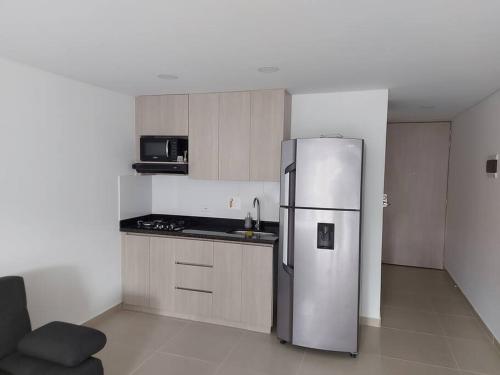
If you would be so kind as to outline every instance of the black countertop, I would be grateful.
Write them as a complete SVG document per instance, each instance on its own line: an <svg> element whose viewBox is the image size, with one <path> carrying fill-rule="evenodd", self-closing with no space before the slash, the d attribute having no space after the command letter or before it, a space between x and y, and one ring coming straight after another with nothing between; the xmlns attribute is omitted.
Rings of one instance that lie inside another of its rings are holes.
<svg viewBox="0 0 500 375"><path fill-rule="evenodd" d="M244 230L244 220L206 217L186 216L172 215L153 214L122 220L120 222L120 232L171 236L229 241L255 243L258 244L274 244L278 241L279 223L266 221L261 221L261 231L272 233L275 235L259 235L258 232L254 232L254 236L248 237L243 234L228 233L235 230ZM137 223L138 220L147 221L161 220L165 221L176 220L183 220L185 223L185 229L181 231L173 231L138 228Z"/></svg>

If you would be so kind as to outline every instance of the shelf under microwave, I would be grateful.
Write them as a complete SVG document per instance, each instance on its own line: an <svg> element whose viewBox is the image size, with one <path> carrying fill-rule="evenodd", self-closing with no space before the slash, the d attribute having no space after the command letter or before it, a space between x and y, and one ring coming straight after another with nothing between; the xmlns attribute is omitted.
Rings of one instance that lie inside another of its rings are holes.
<svg viewBox="0 0 500 375"><path fill-rule="evenodd" d="M188 163L166 162L140 162L138 163L134 163L131 168L135 169L138 173L153 174L188 174Z"/></svg>

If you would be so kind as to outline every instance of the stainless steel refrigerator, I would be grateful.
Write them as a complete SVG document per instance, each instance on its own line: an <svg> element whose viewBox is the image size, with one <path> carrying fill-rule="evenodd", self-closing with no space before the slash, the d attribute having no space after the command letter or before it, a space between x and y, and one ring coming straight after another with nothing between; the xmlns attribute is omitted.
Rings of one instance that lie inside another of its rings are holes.
<svg viewBox="0 0 500 375"><path fill-rule="evenodd" d="M282 147L280 206L280 235L278 269L277 335L282 341L305 347L333 351L348 352L355 356L358 350L360 248L363 166L363 140L342 138L315 138L284 141Z"/></svg>

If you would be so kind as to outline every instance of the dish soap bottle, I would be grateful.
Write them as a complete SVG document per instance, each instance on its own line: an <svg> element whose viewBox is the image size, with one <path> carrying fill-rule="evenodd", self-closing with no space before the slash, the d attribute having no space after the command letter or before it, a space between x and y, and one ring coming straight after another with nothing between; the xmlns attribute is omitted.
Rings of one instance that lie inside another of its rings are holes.
<svg viewBox="0 0 500 375"><path fill-rule="evenodd" d="M246 217L245 216L244 224L244 228L247 229L251 229L252 227L252 218L250 213L249 211Z"/></svg>

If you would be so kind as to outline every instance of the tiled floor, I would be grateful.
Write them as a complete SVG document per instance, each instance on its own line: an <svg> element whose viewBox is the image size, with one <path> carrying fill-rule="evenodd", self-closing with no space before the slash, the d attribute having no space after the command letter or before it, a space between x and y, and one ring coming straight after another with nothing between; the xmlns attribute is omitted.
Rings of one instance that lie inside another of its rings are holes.
<svg viewBox="0 0 500 375"><path fill-rule="evenodd" d="M445 272L383 265L382 328L361 327L360 356L355 360L344 354L318 352L280 344L275 336L253 333L231 328L125 311L116 312L93 324L107 334L109 340L106 348L97 355L104 361L105 375L193 375L197 374L242 375L324 375L328 374L353 375L365 374L376 375L445 375L500 374L500 354L479 322L465 299Z"/></svg>

